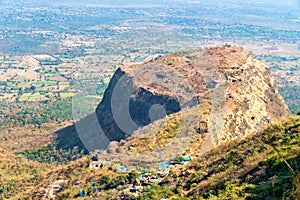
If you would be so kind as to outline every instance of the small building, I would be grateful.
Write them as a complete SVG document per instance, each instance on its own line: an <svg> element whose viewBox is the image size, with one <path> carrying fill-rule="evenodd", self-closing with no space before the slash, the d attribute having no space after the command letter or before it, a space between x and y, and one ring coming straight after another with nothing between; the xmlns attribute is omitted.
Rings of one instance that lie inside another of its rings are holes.
<svg viewBox="0 0 300 200"><path fill-rule="evenodd" d="M120 172L124 173L128 170L127 169L126 167L122 165L121 167L117 169L119 173Z"/></svg>
<svg viewBox="0 0 300 200"><path fill-rule="evenodd" d="M98 161L91 161L89 167L91 169L98 169L103 167L104 166L102 162Z"/></svg>
<svg viewBox="0 0 300 200"><path fill-rule="evenodd" d="M186 162L192 161L191 160L189 157L185 156L184 158L183 156L183 161Z"/></svg>
<svg viewBox="0 0 300 200"><path fill-rule="evenodd" d="M232 82L233 83L238 81L238 79L232 76L227 76L229 77L225 77L227 78L227 82Z"/></svg>

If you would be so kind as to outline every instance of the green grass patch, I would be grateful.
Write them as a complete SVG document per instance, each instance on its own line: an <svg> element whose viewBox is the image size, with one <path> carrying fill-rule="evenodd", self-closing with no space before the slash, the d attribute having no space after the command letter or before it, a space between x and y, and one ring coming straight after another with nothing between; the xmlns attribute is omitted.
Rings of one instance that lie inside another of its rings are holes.
<svg viewBox="0 0 300 200"><path fill-rule="evenodd" d="M29 93L25 93L18 99L21 101L31 100L36 99L41 99L45 97L46 96L39 93L33 93L35 94Z"/></svg>
<svg viewBox="0 0 300 200"><path fill-rule="evenodd" d="M68 98L73 96L75 94L68 92L62 92L61 91L60 96L62 99Z"/></svg>
<svg viewBox="0 0 300 200"><path fill-rule="evenodd" d="M45 84L49 86L56 86L57 84L57 82L55 81L45 81Z"/></svg>

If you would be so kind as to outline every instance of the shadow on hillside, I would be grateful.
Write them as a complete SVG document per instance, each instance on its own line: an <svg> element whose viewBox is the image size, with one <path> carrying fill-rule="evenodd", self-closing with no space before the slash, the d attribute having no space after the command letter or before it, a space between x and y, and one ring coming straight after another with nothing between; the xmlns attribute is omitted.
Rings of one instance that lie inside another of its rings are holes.
<svg viewBox="0 0 300 200"><path fill-rule="evenodd" d="M86 149L81 140L76 129L75 124L74 124L60 130L54 133L57 135L56 141L57 143L57 149L61 149L65 150L72 149L75 147L78 147L79 151L84 151L84 153L88 153L87 149Z"/></svg>
<svg viewBox="0 0 300 200"><path fill-rule="evenodd" d="M86 154L93 151L98 150L105 149L109 146L110 141L104 133L100 127L96 113L92 113L79 121L74 123L73 125L67 127L56 132L57 137L56 140L57 144L57 148L65 150L72 149L76 147L81 151L83 150Z"/></svg>

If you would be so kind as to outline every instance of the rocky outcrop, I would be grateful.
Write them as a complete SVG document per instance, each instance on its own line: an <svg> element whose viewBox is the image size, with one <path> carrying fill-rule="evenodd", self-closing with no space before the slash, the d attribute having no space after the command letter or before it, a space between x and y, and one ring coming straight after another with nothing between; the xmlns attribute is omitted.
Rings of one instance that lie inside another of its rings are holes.
<svg viewBox="0 0 300 200"><path fill-rule="evenodd" d="M185 84L181 82L171 81L171 74L165 75L167 69L154 63L148 63L141 67L135 66L131 72L128 68L120 68L116 71L109 84L102 101L97 107L96 112L100 126L107 137L112 141L114 140L119 141L130 135L139 128L145 126L158 119L160 119L170 114L178 112L183 108L189 106L193 106L197 104L197 98L193 95L192 90L189 91L179 92L179 84ZM147 73L143 73L144 69L143 68L154 71ZM170 81L169 83L165 83L162 81ZM168 76L167 80L164 76ZM180 95L176 95L178 91ZM172 74L176 77L177 75ZM174 79L179 79L178 77Z"/></svg>
<svg viewBox="0 0 300 200"><path fill-rule="evenodd" d="M221 46L189 51L183 51L158 57L142 64L120 67L113 76L101 102L98 106L95 113L77 122L72 126L58 132L58 143L60 147L66 149L70 147L77 146L88 151L93 151L97 149L105 149L109 146L111 141L120 141L132 135L142 135L146 133L151 136L142 142L135 141L133 136L130 144L124 145L123 151L130 147L131 143L138 144L146 144L146 141L151 141L154 148L159 143L157 134L163 132L170 136L170 132L175 127L183 133L182 137L190 138L197 134L197 129L203 125L207 127L207 131L200 130L200 132L208 132L199 153L209 150L213 145L242 137L262 129L269 124L291 115L285 103L279 94L273 78L268 67L260 61L251 53L240 47L232 46ZM155 122L173 113L179 114L179 121L170 123L171 129L164 125L164 131L159 131ZM183 146L187 147L191 141L186 140ZM164 143L172 140L164 139ZM184 141L177 137L177 141ZM199 142L191 146L198 146Z"/></svg>
<svg viewBox="0 0 300 200"><path fill-rule="evenodd" d="M287 107L278 92L271 74L267 66L255 58L253 54L240 47L232 46L224 46L220 47L213 47L199 50L179 52L157 58L143 64L122 67L117 70L112 78L101 102L96 109L96 114L102 130L109 139L118 141L127 137L139 128L147 125L154 121L172 113L178 112L184 108L198 105L200 110L199 121L206 121L216 143L243 136L260 129L270 123L282 119L290 114ZM200 112L205 104L210 104L206 112Z"/></svg>

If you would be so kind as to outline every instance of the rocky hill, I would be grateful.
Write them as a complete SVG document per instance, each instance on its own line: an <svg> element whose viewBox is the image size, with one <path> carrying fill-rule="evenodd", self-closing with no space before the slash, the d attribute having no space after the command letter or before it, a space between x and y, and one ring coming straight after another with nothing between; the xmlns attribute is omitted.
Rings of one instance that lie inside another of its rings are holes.
<svg viewBox="0 0 300 200"><path fill-rule="evenodd" d="M98 106L95 113L58 132L58 148L67 149L76 146L87 151L110 148L110 153L131 151L136 147L146 147L152 145L147 149L153 152L173 141L178 136L176 146L182 141L183 148L192 148L194 153L202 153L219 143L242 137L262 129L266 126L290 115L289 111L284 101L278 92L275 82L268 67L260 61L250 52L238 46L220 46L188 51L183 51L158 57L145 63L121 67L116 71L112 78L101 102ZM206 137L201 139L197 138L197 132L204 133ZM160 136L168 134L163 138L164 142L160 142ZM134 152L148 150L141 148ZM167 114L172 122L168 123ZM194 144L188 145L194 141L199 141ZM200 151L194 150L202 147ZM113 141L119 142L117 145Z"/></svg>
<svg viewBox="0 0 300 200"><path fill-rule="evenodd" d="M30 161L21 170L31 183L15 189L6 166L2 165L6 175L1 179L4 184L0 189L4 198L27 199L42 199L54 180L64 181L64 185L56 195L60 198L79 198L78 184L80 183L86 198L90 196L100 199L119 199L123 197L130 199L151 199L197 197L208 199L228 197L235 199L274 197L296 197L299 193L299 173L296 168L299 163L299 116L294 116L263 131L266 127L290 115L287 107L278 92L272 76L267 66L255 58L253 54L240 47L232 46L221 46L189 51L183 51L159 57L144 63L119 68L112 78L101 102L94 113L68 127L57 132L57 138L54 145L39 151L37 155L45 157L49 154L56 156L55 152L65 156L62 160L70 157L73 161L56 167L52 165L46 170L48 165ZM84 156L82 150L92 151L102 149L97 158L108 166L97 169L89 168L91 160L89 156ZM165 168L168 174L162 179L156 178L164 173L162 165L173 161L183 155L193 160L182 165L175 164ZM138 183L138 171L149 172L153 175L150 181L146 180L138 192L131 192ZM38 169L33 177L25 175L35 169ZM94 191L94 183L98 186L99 192ZM17 157L15 162L26 163ZM78 151L83 158L77 160ZM29 153L30 157L36 155ZM128 170L123 170L124 165ZM76 146L76 150L70 150Z"/></svg>
<svg viewBox="0 0 300 200"><path fill-rule="evenodd" d="M266 125L286 117L290 114L287 107L278 92L273 78L267 66L255 58L253 54L240 47L232 46L221 46L192 51L180 52L160 57L145 63L119 68L112 78L102 101L96 109L97 118L100 126L108 139L120 141L141 127L145 126L158 119L170 114L175 113L187 107L199 106L199 110L205 109L209 112L202 112L193 127L198 128L198 121L203 121L207 123L214 142L228 141L234 138L242 137L260 129Z"/></svg>

